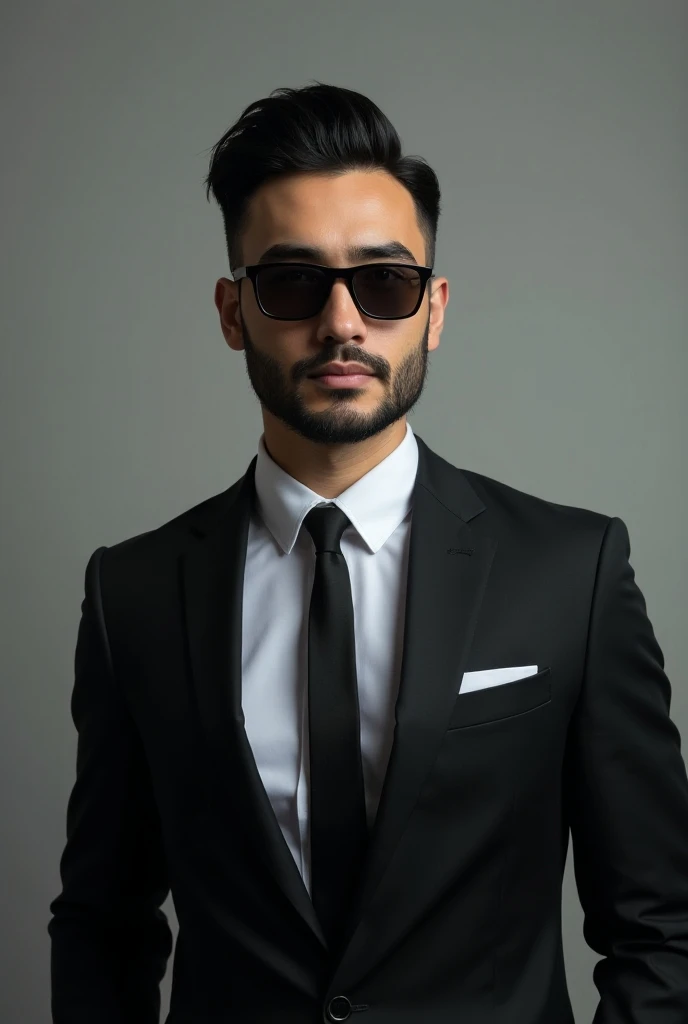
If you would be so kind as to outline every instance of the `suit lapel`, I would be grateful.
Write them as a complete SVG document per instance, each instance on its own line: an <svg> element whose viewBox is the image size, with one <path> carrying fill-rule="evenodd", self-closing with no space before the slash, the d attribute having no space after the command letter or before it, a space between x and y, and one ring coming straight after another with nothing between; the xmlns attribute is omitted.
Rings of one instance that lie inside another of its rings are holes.
<svg viewBox="0 0 688 1024"><path fill-rule="evenodd" d="M383 890L387 870L443 740L466 663L496 547L495 539L468 523L485 508L461 471L436 456L416 434L419 450L419 464L413 500L403 651L393 744L372 835L369 853L353 911L349 942L338 965L334 986L345 989L384 956L385 945L373 923L375 891Z"/></svg>
<svg viewBox="0 0 688 1024"><path fill-rule="evenodd" d="M357 965L370 969L372 958L384 956L384 949L376 947L375 930L362 926L441 744L467 658L496 545L484 531L468 525L485 508L463 473L432 452L417 435L419 462L413 499L402 667L397 703L394 740L366 865L353 909L351 936L337 971L357 972ZM241 611L248 532L254 496L255 457L244 476L218 499L211 515L196 524L195 539L183 558L183 586L190 656L201 724L218 772L244 821L259 860L325 948L326 942L305 886L284 838L261 780L245 730L241 702Z"/></svg>
<svg viewBox="0 0 688 1024"><path fill-rule="evenodd" d="M231 804L244 833L251 838L257 865L273 877L255 880L258 886L269 888L274 878L297 912L309 926L325 948L327 944L307 890L284 838L261 779L245 729L241 698L242 610L244 573L250 517L254 498L255 457L244 476L221 497L220 507L213 510L212 521L202 520L195 532L197 538L184 555L182 569L185 610L191 666L201 726L219 777L231 797Z"/></svg>

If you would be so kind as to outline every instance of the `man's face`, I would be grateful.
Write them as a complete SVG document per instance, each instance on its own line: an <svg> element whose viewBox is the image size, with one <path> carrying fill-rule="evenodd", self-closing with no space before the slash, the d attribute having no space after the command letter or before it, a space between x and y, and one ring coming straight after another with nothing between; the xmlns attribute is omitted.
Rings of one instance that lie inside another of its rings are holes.
<svg viewBox="0 0 688 1024"><path fill-rule="evenodd" d="M262 315L249 279L234 283L224 278L217 281L215 297L225 338L232 349L245 350L247 373L267 423L271 416L310 441L325 444L352 444L380 433L409 412L421 397L427 373L428 351L437 347L448 293L445 279L430 281L417 314L399 321L374 320L359 312L343 279L335 282L322 312L304 321L279 321ZM279 262L301 262L343 267L365 262L406 262L426 265L426 249L411 196L404 187L384 171L352 171L339 176L299 173L264 185L251 199L248 226L242 240L244 264L256 264L274 244L289 243L318 249L318 255L283 257ZM355 361L373 370L362 387L333 389L308 376L329 361ZM396 240L408 249L412 258L392 257L368 260L352 258L350 247L386 244Z"/></svg>

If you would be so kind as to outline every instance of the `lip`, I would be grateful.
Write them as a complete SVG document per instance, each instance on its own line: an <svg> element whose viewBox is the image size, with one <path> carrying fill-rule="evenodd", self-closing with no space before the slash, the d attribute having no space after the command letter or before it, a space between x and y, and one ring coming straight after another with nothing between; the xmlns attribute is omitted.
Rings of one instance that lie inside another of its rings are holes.
<svg viewBox="0 0 688 1024"><path fill-rule="evenodd" d="M372 371L367 367L355 362L340 363L332 362L317 370L310 377L341 375L351 376L356 375L373 375Z"/></svg>
<svg viewBox="0 0 688 1024"><path fill-rule="evenodd" d="M330 389L359 388L366 386L370 380L376 379L370 374L338 374L327 374L310 378L319 385Z"/></svg>

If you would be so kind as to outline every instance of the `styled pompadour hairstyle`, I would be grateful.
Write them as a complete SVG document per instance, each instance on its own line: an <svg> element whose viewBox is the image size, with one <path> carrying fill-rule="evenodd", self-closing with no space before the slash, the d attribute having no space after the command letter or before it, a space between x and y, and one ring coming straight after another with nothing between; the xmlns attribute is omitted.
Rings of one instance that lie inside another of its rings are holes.
<svg viewBox="0 0 688 1024"><path fill-rule="evenodd" d="M204 181L208 202L212 193L222 212L230 270L242 265L241 236L246 226L249 201L256 190L270 179L297 172L344 173L351 170L385 170L407 188L413 199L420 229L426 244L426 265L434 266L437 227L440 210L440 189L436 174L422 157L402 155L400 137L388 118L373 101L358 92L317 82L298 89L284 87L273 90L267 98L255 101L245 108L238 119L212 148L208 175Z"/></svg>

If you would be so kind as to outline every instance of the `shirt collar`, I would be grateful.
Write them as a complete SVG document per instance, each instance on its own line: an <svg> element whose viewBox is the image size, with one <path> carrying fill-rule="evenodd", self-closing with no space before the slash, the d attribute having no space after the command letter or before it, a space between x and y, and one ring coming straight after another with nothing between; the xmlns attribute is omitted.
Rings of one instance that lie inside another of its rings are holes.
<svg viewBox="0 0 688 1024"><path fill-rule="evenodd" d="M263 522L285 553L289 553L295 544L304 518L313 507L323 504L334 504L344 512L369 549L374 553L379 550L411 510L418 462L418 445L410 425L407 421L405 439L386 458L333 500L322 497L282 469L270 456L264 443L264 434L260 436L255 473L256 509Z"/></svg>

